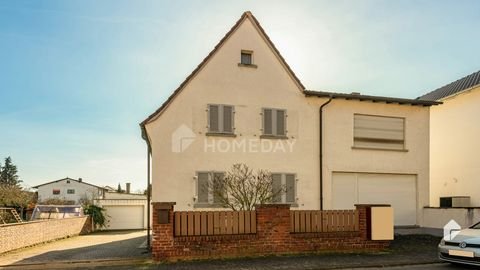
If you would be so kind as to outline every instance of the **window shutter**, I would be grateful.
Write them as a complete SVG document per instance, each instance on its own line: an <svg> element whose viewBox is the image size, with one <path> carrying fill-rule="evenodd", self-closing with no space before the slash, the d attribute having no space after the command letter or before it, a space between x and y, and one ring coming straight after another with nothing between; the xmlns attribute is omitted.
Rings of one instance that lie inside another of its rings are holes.
<svg viewBox="0 0 480 270"><path fill-rule="evenodd" d="M272 174L272 191L274 195L272 199L272 202L275 203L281 203L282 201L282 179L282 175L280 174Z"/></svg>
<svg viewBox="0 0 480 270"><path fill-rule="evenodd" d="M233 106L223 106L223 132L228 133L233 133Z"/></svg>
<svg viewBox="0 0 480 270"><path fill-rule="evenodd" d="M296 201L295 198L295 175L293 174L286 174L286 202L290 203L294 203Z"/></svg>
<svg viewBox="0 0 480 270"><path fill-rule="evenodd" d="M263 130L263 134L268 135L273 135L273 132L272 109L264 109L263 112L263 125L264 123Z"/></svg>
<svg viewBox="0 0 480 270"><path fill-rule="evenodd" d="M276 133L275 135L283 136L286 135L285 125L286 115L284 110L276 110Z"/></svg>
<svg viewBox="0 0 480 270"><path fill-rule="evenodd" d="M209 131L212 132L219 132L219 106L217 105L209 105Z"/></svg>
<svg viewBox="0 0 480 270"><path fill-rule="evenodd" d="M378 116L355 114L354 117L354 146L390 149L404 149L404 118Z"/></svg>
<svg viewBox="0 0 480 270"><path fill-rule="evenodd" d="M209 187L208 189L209 184L208 177L209 174L207 173L198 173L197 178L197 182L198 202L201 203L208 203L208 193Z"/></svg>
<svg viewBox="0 0 480 270"><path fill-rule="evenodd" d="M219 203L221 202L221 198L218 194L219 191L223 193L224 187L223 183L224 173L213 173L213 185L212 189L213 195L213 202L215 203Z"/></svg>

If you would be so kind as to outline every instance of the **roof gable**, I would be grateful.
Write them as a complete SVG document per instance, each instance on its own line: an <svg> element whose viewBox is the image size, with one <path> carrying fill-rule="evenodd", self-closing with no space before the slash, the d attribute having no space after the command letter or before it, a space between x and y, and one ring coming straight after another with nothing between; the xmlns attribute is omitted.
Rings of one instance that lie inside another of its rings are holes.
<svg viewBox="0 0 480 270"><path fill-rule="evenodd" d="M107 190L106 188L100 187L89 183L74 179L67 177L62 179L52 181L35 186L31 187L33 188L37 188L37 189L42 186L46 185L60 182L65 181L74 181L80 184L83 184L95 187L100 189Z"/></svg>
<svg viewBox="0 0 480 270"><path fill-rule="evenodd" d="M453 82L441 87L422 96L417 99L424 100L440 100L447 97L460 93L475 86L480 85L480 70Z"/></svg>
<svg viewBox="0 0 480 270"><path fill-rule="evenodd" d="M158 109L139 124L141 125L144 138L145 138L145 133L144 126L151 121L157 118L168 106L173 100L186 86L202 69L217 52L234 33L240 26L245 20L249 20L254 26L260 35L267 44L277 58L298 87L300 91L303 91L305 88L301 82L292 70L268 36L263 29L256 18L253 16L251 12L248 11L243 13L241 17L235 24L226 34L208 55L204 59L192 72L180 85Z"/></svg>

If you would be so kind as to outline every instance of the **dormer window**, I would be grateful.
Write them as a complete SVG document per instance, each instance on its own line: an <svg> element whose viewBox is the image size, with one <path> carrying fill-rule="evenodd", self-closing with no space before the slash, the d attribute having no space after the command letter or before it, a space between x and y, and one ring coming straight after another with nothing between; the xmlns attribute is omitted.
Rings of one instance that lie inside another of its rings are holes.
<svg viewBox="0 0 480 270"><path fill-rule="evenodd" d="M252 55L253 57L253 51L248 51L242 50L241 53L241 64L246 65L252 65L253 63Z"/></svg>
<svg viewBox="0 0 480 270"><path fill-rule="evenodd" d="M238 63L238 66L245 67L251 67L255 68L258 66L254 64L253 53L253 51L247 50L242 50L241 52L240 63Z"/></svg>

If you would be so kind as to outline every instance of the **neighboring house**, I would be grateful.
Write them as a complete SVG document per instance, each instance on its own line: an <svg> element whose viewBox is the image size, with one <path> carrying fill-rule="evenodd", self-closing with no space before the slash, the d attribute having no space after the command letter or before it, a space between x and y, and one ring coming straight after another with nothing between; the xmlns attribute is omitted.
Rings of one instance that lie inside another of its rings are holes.
<svg viewBox="0 0 480 270"><path fill-rule="evenodd" d="M479 120L480 112L480 70L465 77L437 89L419 98L419 100L429 100L442 101L443 105L431 109L430 116L430 164L431 206L439 206L440 197L470 196L470 206L480 206L480 190L479 182L480 170L478 154L480 150L480 124Z"/></svg>
<svg viewBox="0 0 480 270"><path fill-rule="evenodd" d="M130 193L130 183L127 183L125 192L123 193L117 192L116 190L110 189L106 192L104 197L95 201L96 204L104 208L107 218L106 229L113 230L138 229L147 229L147 195Z"/></svg>
<svg viewBox="0 0 480 270"><path fill-rule="evenodd" d="M104 194L106 190L102 187L101 187L88 183L82 181L82 177L78 179L66 178L49 182L39 185L32 187L37 189L38 199L39 202L45 201L49 199L59 199L73 202L76 204L80 203L82 199L87 199L91 200L99 198L103 198Z"/></svg>
<svg viewBox="0 0 480 270"><path fill-rule="evenodd" d="M429 204L429 108L438 102L362 95L357 93L345 94L306 90L252 14L247 11L213 50L173 93L161 107L141 123L142 135L151 149L152 165L152 202L176 202L176 210L201 210L219 207L211 193L202 188L212 176L220 176L235 163L245 163L254 169L264 169L273 173L274 186L286 185L286 191L274 202L290 204L294 209L353 209L356 203L389 203L395 208L395 225L421 225L423 207Z"/></svg>

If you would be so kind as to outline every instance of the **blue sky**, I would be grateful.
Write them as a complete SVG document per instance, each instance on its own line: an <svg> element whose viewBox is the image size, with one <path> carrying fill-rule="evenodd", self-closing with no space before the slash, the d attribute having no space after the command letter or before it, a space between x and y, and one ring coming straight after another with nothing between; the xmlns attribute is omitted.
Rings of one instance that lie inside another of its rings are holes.
<svg viewBox="0 0 480 270"><path fill-rule="evenodd" d="M356 91L366 94L413 98L480 69L480 39L477 32L480 28L479 1L282 1L106 1L42 1L2 0L0 7L0 157L11 156L18 167L20 176L28 187L67 176L100 185L132 182L133 190L145 188L146 148L140 134L138 123L157 108L209 52L238 19L244 10L251 10L307 89L344 92Z"/></svg>

